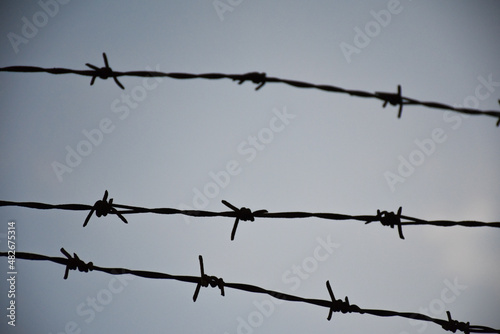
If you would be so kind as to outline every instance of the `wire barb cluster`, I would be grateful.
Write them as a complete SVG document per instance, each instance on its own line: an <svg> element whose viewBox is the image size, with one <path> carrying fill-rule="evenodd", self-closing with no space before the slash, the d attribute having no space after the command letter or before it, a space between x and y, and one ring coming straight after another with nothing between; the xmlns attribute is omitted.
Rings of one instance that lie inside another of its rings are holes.
<svg viewBox="0 0 500 334"><path fill-rule="evenodd" d="M266 210L261 210L253 211L246 207L239 208L224 200L221 202L233 211L220 212L197 210L183 210L172 208L149 208L119 204L113 203L113 199L108 199L108 191L106 190L102 199L97 201L94 205L76 204L60 204L56 205L34 202L22 202L4 201L0 200L0 207L5 206L14 206L25 207L35 209L52 209L82 211L90 211L83 224L84 228L88 223L95 211L97 217L105 216L109 214L117 215L124 223L128 223L124 216L127 214L150 213L169 215L177 214L195 217L233 217L235 219L231 233L231 240L234 240L237 228L240 221L255 221L256 218L280 218L284 219L307 218L311 217L335 221L346 220L360 221L369 224L373 222L380 222L382 226L387 226L393 228L397 226L400 239L405 239L402 229L402 225L424 225L446 227L458 226L467 227L487 227L500 228L500 222L464 221L434 220L426 220L408 216L402 215L402 206L398 209L397 213L378 210L376 215L351 215L335 213L317 213L294 211L296 212L269 212Z"/></svg>
<svg viewBox="0 0 500 334"><path fill-rule="evenodd" d="M83 223L83 227L87 226L88 223L94 212L97 217L106 216L110 213L117 215L125 224L128 224L127 220L122 216L120 212L113 207L113 199L111 198L107 201L108 195L108 191L106 190L102 199L97 201L94 205L85 219Z"/></svg>
<svg viewBox="0 0 500 334"><path fill-rule="evenodd" d="M356 305L352 304L349 303L349 300L347 296L346 296L344 301L340 299L336 300L332 289L329 281L327 281L326 284L331 300L331 305L327 319L329 322L331 319L334 311L335 312L349 313L356 312L360 312L360 308Z"/></svg>
<svg viewBox="0 0 500 334"><path fill-rule="evenodd" d="M484 115L498 118L497 126L500 126L500 111L492 110L482 110L470 108L455 107L445 104L437 102L420 101L409 97L402 96L402 87L398 84L397 93L377 92L372 92L348 89L331 85L324 85L267 76L265 72L251 72L244 74L207 73L199 74L172 72L169 73L156 71L133 71L121 72L112 70L108 62L107 56L103 52L103 57L105 66L100 68L94 65L87 63L85 64L92 70L76 70L64 68L44 68L32 66L12 66L0 68L0 72L17 72L30 73L43 72L53 74L74 74L91 77L91 85L93 85L97 77L105 80L111 77L120 88L124 90L124 87L117 78L121 76L144 77L165 77L182 80L187 79L207 79L211 80L228 79L236 81L240 84L249 81L257 85L255 90L259 90L267 83L280 83L299 88L310 88L332 93L348 94L348 95L361 98L374 98L382 101L385 108L388 104L395 106L399 106L398 114L398 118L401 118L404 105L420 105L428 108L446 110L471 115Z"/></svg>
<svg viewBox="0 0 500 334"><path fill-rule="evenodd" d="M401 118L403 106L404 102L403 103L403 98L401 94L401 85L398 85L398 90L397 94L380 92L376 92L375 94L380 98L384 100L383 107L384 109L388 103L389 103L394 106L398 106L399 104L398 118Z"/></svg>
<svg viewBox="0 0 500 334"><path fill-rule="evenodd" d="M128 224L127 220L113 207L113 200L112 198L107 201L108 191L106 190L104 194L103 199L96 201L94 205L90 211L84 222L83 227L87 225L90 219L95 211L97 217L106 216L111 213L116 215L126 224Z"/></svg>
<svg viewBox="0 0 500 334"><path fill-rule="evenodd" d="M392 228L396 226L398 227L398 231L400 238L404 240L405 239L402 230L401 221L401 217L402 207L400 207L396 215L394 212L383 211L377 210L377 216L376 216L379 222L384 226L388 226ZM368 221L364 224L368 224L372 222L374 221Z"/></svg>
<svg viewBox="0 0 500 334"><path fill-rule="evenodd" d="M103 57L105 65L105 67L98 68L98 67L88 63L86 63L86 66L94 70L95 71L95 75L93 75L91 80L90 85L94 84L96 78L98 77L104 80L105 80L110 77L112 77L117 85L122 89L126 89L124 87L117 78L112 69L110 68L107 57L105 53L103 53Z"/></svg>
<svg viewBox="0 0 500 334"><path fill-rule="evenodd" d="M442 328L448 331L455 333L458 329L466 334L470 334L470 323L468 322L466 323L457 321L452 319L451 314L448 310L447 312L448 322L443 324Z"/></svg>
<svg viewBox="0 0 500 334"><path fill-rule="evenodd" d="M86 263L79 258L75 252L73 256L73 257L63 248L59 249L67 258L66 267L64 277L65 281L68 277L69 273L70 270L74 270L78 269L81 272L88 272L93 270L93 264L92 262Z"/></svg>
<svg viewBox="0 0 500 334"><path fill-rule="evenodd" d="M255 221L255 214L260 214L267 213L267 210L259 210L254 213L253 213L249 208L243 207L239 209L225 200L222 200L222 203L234 211L236 215L236 217L231 234L231 240L234 240L235 234L240 220L245 221Z"/></svg>
<svg viewBox="0 0 500 334"><path fill-rule="evenodd" d="M199 257L201 276L181 276L158 272L154 272L141 270L134 270L123 268L110 268L95 266L92 262L86 263L79 259L76 254L72 257L61 247L61 251L67 258L56 257L52 257L44 255L21 252L16 252L16 258L22 259L44 261L49 261L60 264L66 267L65 278L66 280L68 271L78 269L83 272L94 271L99 271L114 275L119 275L128 274L145 278L175 280L187 283L196 284L196 289L192 301L196 301L201 287L218 287L221 291L221 295L225 297L225 288L235 289L252 293L266 294L278 299L290 302L300 302L327 308L330 310L327 319L330 321L334 312L347 313L368 314L381 317L399 317L435 323L447 331L456 332L458 329L466 334L475 333L500 333L500 329L496 329L485 326L472 326L469 322L465 323L452 319L449 311L447 311L448 320L445 320L431 317L421 313L405 312L377 309L366 309L350 303L347 295L344 300L336 299L329 281L326 282L330 300L312 299L283 293L248 284L240 283L230 283L226 282L221 278L206 275L204 271L203 260L201 254ZM0 252L0 256L7 257L9 252Z"/></svg>
<svg viewBox="0 0 500 334"><path fill-rule="evenodd" d="M218 278L214 276L210 276L206 275L204 271L203 258L200 254L199 256L200 268L201 274L200 279L196 287L195 292L193 296L193 301L196 302L199 292L201 287L208 287L209 285L214 288L214 287L218 287L221 291L221 295L225 297L224 288L224 282L222 278Z"/></svg>
<svg viewBox="0 0 500 334"><path fill-rule="evenodd" d="M263 87L266 82L266 73L262 72L263 73L257 72L250 72L240 76L240 78L236 78L232 79L239 82L237 83L240 84L240 85L246 81L250 81L258 85L255 89L256 91Z"/></svg>

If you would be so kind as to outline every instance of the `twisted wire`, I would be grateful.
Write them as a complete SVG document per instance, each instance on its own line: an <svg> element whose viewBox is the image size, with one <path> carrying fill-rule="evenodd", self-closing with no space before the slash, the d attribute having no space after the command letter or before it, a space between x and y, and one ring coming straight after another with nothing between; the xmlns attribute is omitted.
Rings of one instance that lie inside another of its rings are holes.
<svg viewBox="0 0 500 334"><path fill-rule="evenodd" d="M500 222L487 222L471 220L456 221L446 220L428 220L402 215L402 207L398 209L397 213L377 210L377 215L354 215L335 213L317 213L297 211L289 212L269 212L266 210L260 210L254 211L245 207L239 208L222 199L223 204L233 211L222 211L222 212L199 210L182 210L174 208L150 208L112 203L113 199L107 199L108 195L107 189L104 194L103 199L96 201L94 205L76 204L50 204L35 202L22 202L6 201L0 200L0 207L7 206L14 206L45 210L53 209L79 211L89 211L83 225L85 228L94 212L99 217L111 214L117 215L124 223L128 223L124 216L130 214L151 213L165 215L172 215L176 214L195 217L226 217L235 218L231 234L231 240L234 240L237 228L240 221L255 221L256 218L280 218L284 219L315 218L338 221L347 220L361 221L367 224L375 222L380 222L383 226L387 226L393 228L397 227L398 232L400 239L405 239L402 228L403 226L420 225L447 227L459 226L466 227L485 227L500 228Z"/></svg>
<svg viewBox="0 0 500 334"><path fill-rule="evenodd" d="M305 303L327 308L329 311L327 320L331 320L333 313L348 313L367 314L380 317L399 317L435 323L447 331L455 332L459 330L465 333L500 333L500 329L495 329L487 326L477 325L473 325L452 319L450 312L447 310L447 320L431 317L424 314L412 312L402 312L390 310L362 308L354 304L350 303L347 296L344 300L336 299L329 281L326 284L330 300L322 299L306 298L263 288L258 286L242 283L232 283L226 282L221 278L206 275L204 271L203 259L201 255L199 256L201 276L177 275L172 275L167 273L121 268L112 268L96 266L91 262L85 264L75 253L73 258L65 249L61 247L61 252L67 257L54 257L32 253L22 252L16 252L16 257L22 259L40 261L50 261L65 266L66 268L64 279L67 279L69 270L74 270L78 269L82 272L95 271L103 272L114 275L121 275L128 274L145 278L175 280L183 282L196 284L196 288L193 297L193 301L196 301L201 287L206 287L210 286L221 290L221 295L224 296L225 289L235 289L252 293L265 294L284 301ZM9 252L0 252L0 256L7 257Z"/></svg>
<svg viewBox="0 0 500 334"><path fill-rule="evenodd" d="M73 74L91 77L90 85L93 85L97 77L104 79L112 78L121 89L126 89L118 79L123 76L136 77L165 77L173 79L185 80L192 79L205 79L212 80L229 79L235 81L239 84L249 81L257 85L255 89L259 90L267 83L279 83L288 85L297 88L320 90L326 92L344 94L360 98L369 98L381 100L384 108L387 104L394 106L399 106L398 115L398 119L402 116L403 105L418 105L433 109L446 110L469 115L481 115L493 117L498 119L496 126L500 126L500 111L494 110L481 110L473 108L456 107L439 102L423 101L408 97L402 95L401 85L398 85L396 93L384 92L373 92L343 88L337 86L321 84L316 84L300 81L267 76L264 72L251 72L243 74L207 73L198 74L177 72L143 71L115 71L110 68L106 54L103 52L103 57L105 66L100 68L87 62L86 66L91 70L77 70L65 68L45 68L33 66L10 66L0 68L0 72L37 73L47 73L56 75L67 74Z"/></svg>

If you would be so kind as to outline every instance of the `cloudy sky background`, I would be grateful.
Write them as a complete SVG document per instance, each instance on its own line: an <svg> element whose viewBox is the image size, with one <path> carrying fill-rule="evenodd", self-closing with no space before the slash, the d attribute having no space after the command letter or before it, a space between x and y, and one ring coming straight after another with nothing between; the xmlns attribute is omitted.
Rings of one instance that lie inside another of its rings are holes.
<svg viewBox="0 0 500 334"><path fill-rule="evenodd" d="M107 189L116 203L152 207L188 207L225 212L221 199L256 210L330 212L353 214L375 214L377 209L395 211L402 205L404 214L426 219L499 221L500 187L500 131L492 117L466 117L437 110L407 106L398 120L396 107L382 108L381 102L269 83L255 93L255 84L226 81L121 78L125 92L111 80L98 80L90 87L90 78L71 75L0 73L0 166L1 200L94 204ZM49 1L9 2L2 3L0 26L0 66L23 65L85 69L85 62L103 67L102 52L106 52L112 68L118 71L154 69L167 72L228 73L264 72L268 75L363 90L394 92L401 83L404 95L418 99L497 110L500 87L499 47L500 7L497 1L356 1L228 1L209 1L166 2L96 1L57 3ZM240 223L235 241L229 241L233 219L149 215L130 215L126 226L115 216L92 218L87 228L82 227L86 212L40 211L21 208L0 208L0 250L6 251L7 222L16 220L16 250L58 256L61 247L96 265L199 275L198 254L203 255L207 274L224 278L226 282L243 282L311 298L329 298L324 282L329 279L337 298L347 297L361 307L423 312L445 320L447 309L458 320L499 328L500 290L500 231L484 228L406 227L404 241L391 228L351 221L335 222L313 219L287 220L271 219ZM9 327L3 314L0 331L16 333L102 332L259 333L286 332L431 334L445 332L439 326L394 318L338 314L328 323L326 309L298 303L270 304L271 298L227 289L225 298L215 289L202 289L196 304L191 299L196 286L179 282L136 278L120 281L108 274L73 272L63 281L64 267L52 263L17 260L16 328ZM401 160L424 158L391 186L386 175L399 175ZM107 130L96 145L85 146L86 132ZM67 151L79 148L90 152L68 166ZM217 186L212 177L229 168L235 174ZM1 305L6 315L8 286L4 280L0 287ZM368 41L356 36L367 28L374 29ZM53 167L65 164L69 168L58 176ZM427 155L417 144L433 142ZM97 313L87 302L95 298ZM347 44L358 52L345 53ZM280 122L276 115L290 115ZM7 261L1 267L6 278Z"/></svg>

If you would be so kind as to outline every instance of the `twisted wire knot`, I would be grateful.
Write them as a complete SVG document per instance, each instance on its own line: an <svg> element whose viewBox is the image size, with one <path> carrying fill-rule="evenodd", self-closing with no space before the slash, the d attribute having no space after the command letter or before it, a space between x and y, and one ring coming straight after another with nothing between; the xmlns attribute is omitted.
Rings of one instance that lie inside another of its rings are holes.
<svg viewBox="0 0 500 334"><path fill-rule="evenodd" d="M245 207L243 207L236 211L238 219L242 220L243 221L254 221L255 219L254 215L250 209Z"/></svg>
<svg viewBox="0 0 500 334"><path fill-rule="evenodd" d="M73 256L73 257L63 248L59 249L67 258L66 267L65 272L64 279L68 279L69 271L78 269L81 272L85 272L92 271L93 269L93 263L91 262L86 263L79 258L75 252Z"/></svg>
<svg viewBox="0 0 500 334"><path fill-rule="evenodd" d="M447 312L448 322L444 323L442 326L443 329L455 333L458 329L466 334L470 334L470 322L465 323L452 319L451 314L448 310Z"/></svg>
<svg viewBox="0 0 500 334"><path fill-rule="evenodd" d="M405 239L402 231L401 218L402 207L400 207L396 215L394 212L383 211L377 210L377 213L376 220L374 220L366 222L366 224L370 223L374 221L378 221L384 226L389 226L393 229L396 225L398 227L398 231L400 239Z"/></svg>
<svg viewBox="0 0 500 334"><path fill-rule="evenodd" d="M209 276L205 274L204 274L201 279L200 284L204 287L208 287L209 285L213 288L218 287L221 291L221 295L224 296L224 282L222 278L219 278L215 276Z"/></svg>
<svg viewBox="0 0 500 334"><path fill-rule="evenodd" d="M111 212L113 208L112 203L112 199L109 200L109 202L104 199L104 200L97 200L93 207L95 209L95 213L97 217L106 216ZM107 197L107 192L105 196Z"/></svg>
<svg viewBox="0 0 500 334"><path fill-rule="evenodd" d="M201 287L208 287L209 285L214 288L217 287L221 290L221 295L225 297L224 288L224 282L222 278L219 278L215 276L210 276L205 274L204 271L203 259L201 255L199 255L200 269L201 273L200 278L200 280L197 285L193 297L193 301L196 302L199 292Z"/></svg>
<svg viewBox="0 0 500 334"><path fill-rule="evenodd" d="M375 92L375 95L379 97L380 99L384 100L383 107L384 108L386 107L388 103L389 103L394 106L399 105L398 118L401 118L402 111L403 105L403 99L401 93L401 85L398 85L398 89L397 93Z"/></svg>
<svg viewBox="0 0 500 334"><path fill-rule="evenodd" d="M105 80L108 78L113 76L113 72L111 68L109 67L102 67L94 71L96 71L96 76L93 76L92 80L90 81L94 80L95 82L95 78L98 77Z"/></svg>
<svg viewBox="0 0 500 334"><path fill-rule="evenodd" d="M255 216L256 214L260 214L267 213L267 210L260 210L253 212L248 208L244 207L240 208L238 208L228 202L222 199L222 203L234 211L235 213L236 218L233 227L231 235L231 240L234 240L235 234L240 220L245 221L255 221Z"/></svg>
<svg viewBox="0 0 500 334"><path fill-rule="evenodd" d="M239 85L247 81L251 81L255 84L259 84L258 85L255 89L255 90L259 90L262 86L263 87L266 82L266 73L264 72L249 72L234 79L232 80L237 80Z"/></svg>
<svg viewBox="0 0 500 334"><path fill-rule="evenodd" d="M116 76L116 75L112 69L110 68L107 57L105 53L103 53L103 57L105 65L105 66L100 68L94 65L87 63L86 62L86 66L94 70L94 75L93 75L91 80L90 85L94 84L96 78L98 77L105 80L111 77L113 78L115 82L120 88L124 89L124 87L119 81Z"/></svg>
<svg viewBox="0 0 500 334"><path fill-rule="evenodd" d="M346 313L356 312L360 310L358 306L353 304L351 305L347 296L346 296L344 301L340 299L335 299L335 297L329 281L327 281L326 284L331 300L331 304L328 315L327 320L330 321L334 312L341 312L345 314Z"/></svg>
<svg viewBox="0 0 500 334"><path fill-rule="evenodd" d="M94 212L96 212L95 213L97 217L106 216L110 213L116 214L123 222L127 224L128 223L126 219L113 207L113 201L112 197L108 202L107 198L108 196L108 192L106 189L102 200L100 200L96 201L86 218L83 227L85 227L88 223L90 219Z"/></svg>

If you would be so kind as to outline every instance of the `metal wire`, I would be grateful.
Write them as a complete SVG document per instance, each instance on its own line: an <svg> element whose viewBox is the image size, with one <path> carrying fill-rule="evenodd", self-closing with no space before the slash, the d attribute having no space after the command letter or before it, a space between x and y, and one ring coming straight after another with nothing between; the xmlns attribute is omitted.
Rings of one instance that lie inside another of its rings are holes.
<svg viewBox="0 0 500 334"><path fill-rule="evenodd" d="M172 275L165 273L140 270L134 270L123 268L111 268L96 266L92 262L86 263L75 254L72 257L63 247L59 250L67 257L52 257L38 254L21 252L16 252L16 258L40 261L49 261L66 266L64 279L68 279L68 271L77 269L82 272L99 271L114 275L121 275L128 274L145 278L175 280L187 283L193 283L197 285L193 296L193 301L197 300L201 287L206 287L210 286L221 290L221 295L225 296L225 289L235 289L253 293L266 294L278 299L291 302L300 302L315 305L329 309L328 320L332 318L333 313L347 313L368 314L380 317L399 317L435 323L440 326L445 330L453 332L459 330L465 333L500 333L500 330L485 326L479 325L472 325L452 319L450 312L447 311L448 320L445 320L431 317L424 314L412 312L401 312L389 310L362 308L354 304L350 303L348 297L341 299L336 299L328 280L326 284L330 299L315 299L307 298L266 289L255 285L240 283L229 283L218 277L205 275L202 255L199 256L201 276ZM8 257L8 252L0 252L0 256Z"/></svg>
<svg viewBox="0 0 500 334"><path fill-rule="evenodd" d="M0 72L11 72L32 73L43 72L53 74L75 74L83 76L90 76L91 80L90 84L93 85L97 77L104 79L112 78L119 87L124 89L123 84L117 79L122 76L143 77L165 77L182 80L191 79L206 79L210 80L229 79L236 81L241 84L246 81L250 81L257 84L256 90L260 89L267 83L280 83L299 88L310 88L332 93L339 93L361 98L374 98L383 101L383 108L388 104L395 106L399 106L398 115L398 119L402 116L403 105L420 105L428 108L446 110L469 115L483 115L498 118L496 125L500 126L500 111L492 110L482 110L470 108L455 107L439 102L422 101L401 95L402 88L399 84L397 88L397 93L381 92L371 92L344 88L331 85L316 84L300 81L267 76L264 72L251 72L244 74L234 74L212 73L197 74L176 72L169 73L156 71L129 71L123 72L111 70L106 54L103 52L103 57L105 66L100 68L89 63L85 64L92 70L77 70L65 68L46 68L31 66L12 66L0 68Z"/></svg>
<svg viewBox="0 0 500 334"><path fill-rule="evenodd" d="M104 194L103 199L96 201L94 205L76 204L56 204L58 205L34 202L22 202L4 201L0 200L0 207L5 206L14 206L45 210L52 209L79 211L89 211L89 212L83 224L85 228L94 212L98 218L110 214L116 215L125 223L129 223L124 216L128 214L150 213L166 215L178 214L187 216L198 217L230 217L235 219L231 233L231 240L234 240L236 231L240 221L255 221L256 218L280 218L284 219L307 218L313 217L322 219L339 221L344 220L352 220L364 222L367 224L374 222L380 222L383 226L387 226L393 228L397 227L398 232L400 239L405 239L403 234L402 227L408 225L425 225L445 227L461 226L464 227L487 227L500 228L500 222L486 222L470 220L459 221L441 220L426 220L404 215L402 215L402 207L398 209L397 213L377 210L377 215L353 215L334 213L315 213L298 211L290 212L269 212L266 210L261 210L253 211L246 207L238 208L223 199L222 203L233 211L227 211L219 212L199 210L183 210L172 208L149 208L136 206L124 205L113 203L113 199L108 199L108 191L106 190Z"/></svg>

